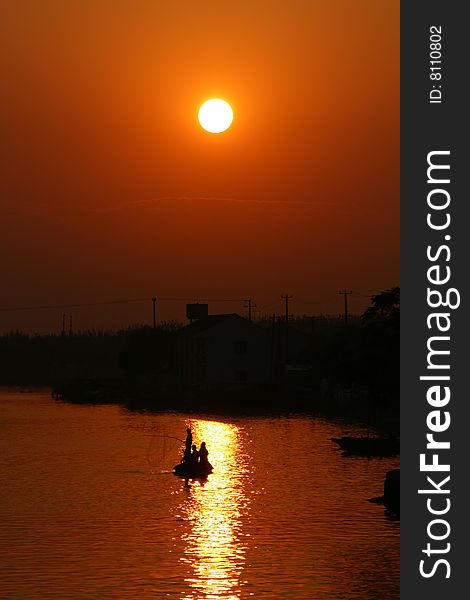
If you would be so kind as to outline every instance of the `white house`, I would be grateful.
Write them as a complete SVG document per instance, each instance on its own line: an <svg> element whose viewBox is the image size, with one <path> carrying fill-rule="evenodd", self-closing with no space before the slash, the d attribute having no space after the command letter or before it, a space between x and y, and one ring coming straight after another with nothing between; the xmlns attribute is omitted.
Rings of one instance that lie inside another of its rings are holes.
<svg viewBox="0 0 470 600"><path fill-rule="evenodd" d="M177 345L177 367L179 378L184 385L209 389L267 383L271 380L272 362L270 332L236 314L211 315L194 322L179 331Z"/></svg>

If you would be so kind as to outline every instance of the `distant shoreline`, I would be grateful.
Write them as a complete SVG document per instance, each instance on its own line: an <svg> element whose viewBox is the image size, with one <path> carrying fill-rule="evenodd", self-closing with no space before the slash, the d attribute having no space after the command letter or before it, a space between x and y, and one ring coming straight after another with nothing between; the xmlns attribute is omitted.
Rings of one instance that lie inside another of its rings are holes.
<svg viewBox="0 0 470 600"><path fill-rule="evenodd" d="M197 395L185 394L171 396L134 395L119 386L117 381L110 387L97 385L97 382L81 382L75 387L71 386L38 384L32 385L1 385L0 389L26 394L40 391L48 393L58 402L91 406L109 404L118 405L130 411L159 413L170 412L227 417L279 417L308 415L372 428L383 434L399 435L399 415L391 412L385 415L372 410L366 403L340 407L330 402L297 397L279 392L273 389L238 391L201 392Z"/></svg>

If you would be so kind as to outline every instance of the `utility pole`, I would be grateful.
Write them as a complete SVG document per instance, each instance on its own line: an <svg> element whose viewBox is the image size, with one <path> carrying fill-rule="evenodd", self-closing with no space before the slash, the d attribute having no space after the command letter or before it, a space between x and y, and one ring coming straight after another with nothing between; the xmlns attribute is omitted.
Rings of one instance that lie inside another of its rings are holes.
<svg viewBox="0 0 470 600"><path fill-rule="evenodd" d="M244 302L248 304L247 305L245 304L245 307L248 307L248 319L251 323L252 319L252 308L258 306L254 303L253 302L251 297L247 299Z"/></svg>
<svg viewBox="0 0 470 600"><path fill-rule="evenodd" d="M270 378L272 382L276 382L278 348L276 330L276 316L273 312L271 319L272 323L271 328L271 336L270 369Z"/></svg>
<svg viewBox="0 0 470 600"><path fill-rule="evenodd" d="M153 313L153 329L156 329L156 302L157 298L156 297L152 297Z"/></svg>
<svg viewBox="0 0 470 600"><path fill-rule="evenodd" d="M345 290L339 291L339 295L344 295L344 323L346 327L348 323L348 309L347 296L353 293L351 292L353 291L344 289Z"/></svg>
<svg viewBox="0 0 470 600"><path fill-rule="evenodd" d="M66 315L67 314L63 313L62 318L62 335L65 336L65 325Z"/></svg>
<svg viewBox="0 0 470 600"><path fill-rule="evenodd" d="M285 364L287 368L288 360L289 337L289 329L288 331L289 323L289 300L293 298L293 296L286 293L286 294L280 298L285 300Z"/></svg>
<svg viewBox="0 0 470 600"><path fill-rule="evenodd" d="M280 297L285 300L285 315L286 327L288 326L289 316L289 300L293 298L293 296L286 293L286 295Z"/></svg>
<svg viewBox="0 0 470 600"><path fill-rule="evenodd" d="M311 335L313 336L315 332L315 315L312 315L311 318Z"/></svg>
<svg viewBox="0 0 470 600"><path fill-rule="evenodd" d="M73 334L73 329L72 325L73 319L72 315L69 315L69 336L72 336Z"/></svg>

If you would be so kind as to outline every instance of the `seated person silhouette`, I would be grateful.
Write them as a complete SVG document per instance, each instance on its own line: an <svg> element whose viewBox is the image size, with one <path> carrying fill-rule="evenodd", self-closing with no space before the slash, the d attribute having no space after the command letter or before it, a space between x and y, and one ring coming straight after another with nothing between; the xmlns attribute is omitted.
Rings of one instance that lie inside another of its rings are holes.
<svg viewBox="0 0 470 600"><path fill-rule="evenodd" d="M192 466L196 466L198 464L199 454L196 445L192 445L189 462Z"/></svg>
<svg viewBox="0 0 470 600"><path fill-rule="evenodd" d="M206 447L206 443L202 441L199 451L200 464L206 466L209 464L208 459L208 451Z"/></svg>

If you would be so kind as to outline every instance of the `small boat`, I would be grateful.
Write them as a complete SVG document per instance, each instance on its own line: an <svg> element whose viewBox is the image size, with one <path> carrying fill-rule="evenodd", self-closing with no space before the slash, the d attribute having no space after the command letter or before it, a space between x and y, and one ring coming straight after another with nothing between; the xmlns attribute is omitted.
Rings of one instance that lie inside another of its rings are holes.
<svg viewBox="0 0 470 600"><path fill-rule="evenodd" d="M193 465L186 463L180 463L174 467L173 471L175 475L189 479L205 479L213 471L213 467L210 463Z"/></svg>
<svg viewBox="0 0 470 600"><path fill-rule="evenodd" d="M341 438L331 438L331 440L339 445L342 450L350 454L366 456L393 456L399 454L400 450L400 443L398 438L374 437L343 437Z"/></svg>

